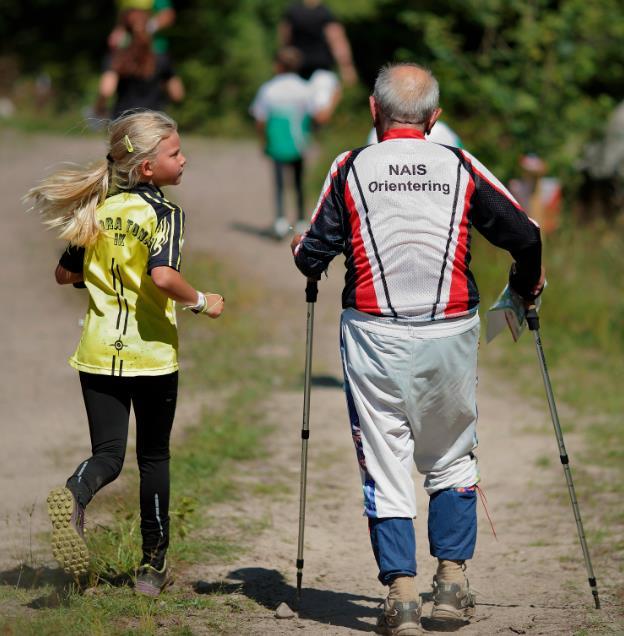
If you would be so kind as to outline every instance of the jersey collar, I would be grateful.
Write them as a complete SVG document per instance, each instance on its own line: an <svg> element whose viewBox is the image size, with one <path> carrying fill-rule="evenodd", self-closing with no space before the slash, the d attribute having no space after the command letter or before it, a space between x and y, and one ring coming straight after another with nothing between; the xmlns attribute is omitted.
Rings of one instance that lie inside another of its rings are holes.
<svg viewBox="0 0 624 636"><path fill-rule="evenodd" d="M385 132L381 141L385 141L389 139L408 138L414 138L424 140L425 136L423 132L415 129L409 128L391 128Z"/></svg>
<svg viewBox="0 0 624 636"><path fill-rule="evenodd" d="M131 190L134 191L141 191L147 190L153 193L157 193L160 197L164 197L162 190L155 185L151 183L147 182L141 182Z"/></svg>

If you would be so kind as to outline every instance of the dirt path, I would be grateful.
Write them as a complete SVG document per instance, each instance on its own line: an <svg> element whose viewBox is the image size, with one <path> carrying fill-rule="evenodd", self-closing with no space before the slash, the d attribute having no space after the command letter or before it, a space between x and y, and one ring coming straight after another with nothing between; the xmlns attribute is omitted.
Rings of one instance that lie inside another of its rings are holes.
<svg viewBox="0 0 624 636"><path fill-rule="evenodd" d="M279 622L272 614L279 601L293 601L298 515L301 393L279 392L267 397L267 418L276 430L269 441L270 461L253 464L242 477L284 486L275 499L248 500L220 506L211 513L226 520L234 515L261 521L269 527L249 540L249 548L234 565L193 568L177 584L194 585L201 594L218 585L257 600L258 610L238 616L235 634L355 634L372 630L384 589L378 582L361 508L361 492L340 383L337 326L343 264L338 262L322 285L315 327L315 373L319 380L313 390L304 576L304 598L299 618ZM62 481L84 452L85 434L80 394L74 373L64 362L78 338L82 301L72 289L56 289L50 275L59 247L44 235L36 219L19 214L19 197L48 164L69 156L77 161L99 155L103 146L97 140L26 138L2 132L0 163L5 204L4 232L0 236L5 262L3 328L5 347L1 376L2 436L0 463L3 496L0 565L8 568L27 558L32 548L40 558L50 560L46 545L32 545L29 536L45 528L43 502L50 485ZM525 406L499 377L481 371L479 391L481 473L499 540L495 539L480 505L477 559L470 566L470 581L479 594L477 621L460 631L466 634L570 634L595 622L573 521L558 462L539 468L536 460L543 455L558 458L544 405ZM206 251L270 290L279 339L268 346L298 346L303 360L305 325L303 281L291 264L288 248L258 235L271 218L269 171L252 144L186 141L189 163L183 186L175 193L188 215L187 249ZM420 590L428 592L434 565L426 545L426 500L419 487L420 516L416 519ZM565 439L571 451L581 442L572 436ZM198 620L196 633L209 633Z"/></svg>

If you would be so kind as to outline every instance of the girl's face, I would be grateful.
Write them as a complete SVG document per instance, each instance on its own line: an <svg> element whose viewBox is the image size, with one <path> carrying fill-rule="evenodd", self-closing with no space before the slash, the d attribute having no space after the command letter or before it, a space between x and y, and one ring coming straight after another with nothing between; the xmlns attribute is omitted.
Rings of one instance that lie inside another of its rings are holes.
<svg viewBox="0 0 624 636"><path fill-rule="evenodd" d="M145 175L150 177L150 181L157 186L176 185L180 183L186 161L185 156L181 153L179 133L173 132L171 135L161 140L158 146L156 158L152 161L148 162L151 174Z"/></svg>

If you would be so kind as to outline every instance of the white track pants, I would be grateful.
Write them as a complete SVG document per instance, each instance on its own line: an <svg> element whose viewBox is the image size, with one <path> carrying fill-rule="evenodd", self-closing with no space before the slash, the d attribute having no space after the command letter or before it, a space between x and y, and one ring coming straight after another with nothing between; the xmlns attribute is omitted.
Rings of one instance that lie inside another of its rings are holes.
<svg viewBox="0 0 624 636"><path fill-rule="evenodd" d="M369 517L415 517L416 501L411 473L414 461L419 472L425 475L425 488L429 494L443 489L474 486L479 480L476 459L472 452L477 446L476 430L477 412L475 395L479 318L449 322L433 332L428 327L375 317L350 309L343 311L341 322L341 347L350 420L364 488L365 512Z"/></svg>

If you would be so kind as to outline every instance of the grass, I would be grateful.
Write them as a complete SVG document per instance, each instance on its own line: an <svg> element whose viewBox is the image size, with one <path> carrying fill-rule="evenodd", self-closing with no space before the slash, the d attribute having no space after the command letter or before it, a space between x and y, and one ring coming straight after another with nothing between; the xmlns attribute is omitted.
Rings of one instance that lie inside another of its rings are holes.
<svg viewBox="0 0 624 636"><path fill-rule="evenodd" d="M191 563L230 562L245 549L245 539L269 527L268 518L238 520L228 525L205 518L209 505L243 496L243 487L235 478L244 462L264 455L263 439L269 430L263 420L261 402L274 387L275 379L293 375L292 360L282 357L277 360L254 354L254 344L270 337L265 321L259 321L252 311L262 290L242 286L221 268L207 260L190 254L184 270L191 280L210 280L213 288L227 291L229 309L222 320L214 321L180 312L183 369L181 399L192 393L205 404L196 424L172 450L171 547L168 555L178 572ZM124 470L126 486L119 495L100 498L111 522L91 528L86 537L94 557L86 579L79 588L59 571L29 563L11 573L5 573L0 581L0 633L7 636L38 634L88 635L157 634L192 634L193 615L201 613L203 629L210 628L216 633L226 633L228 618L253 603L228 591L197 595L188 586L176 586L160 601L135 596L130 584L133 571L140 558L140 533L137 498L137 470L128 465ZM275 489L269 481L263 487L248 485L254 496L271 496Z"/></svg>

